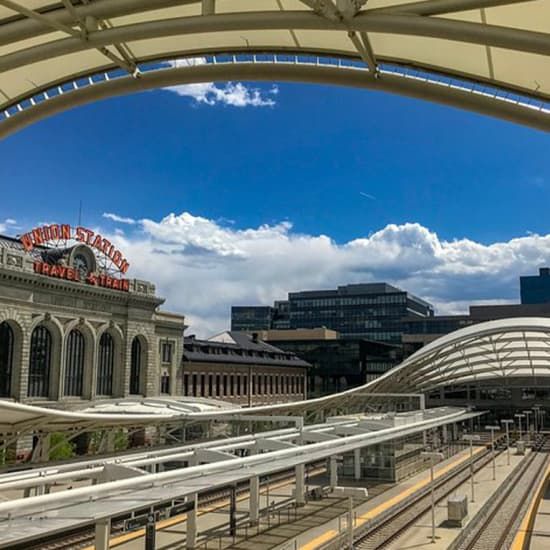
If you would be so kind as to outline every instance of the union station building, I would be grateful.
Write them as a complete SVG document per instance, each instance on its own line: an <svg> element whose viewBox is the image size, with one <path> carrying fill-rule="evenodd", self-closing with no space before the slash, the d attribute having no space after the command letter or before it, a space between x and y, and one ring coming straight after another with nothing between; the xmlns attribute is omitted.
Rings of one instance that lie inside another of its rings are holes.
<svg viewBox="0 0 550 550"><path fill-rule="evenodd" d="M156 295L154 283L124 277L129 265L123 255L106 239L85 228L65 225L54 225L35 229L19 238L0 236L0 397L14 399L20 402L69 408L82 407L83 402L106 398L138 396L178 395L177 378L183 350L184 317L158 310L165 300Z"/></svg>

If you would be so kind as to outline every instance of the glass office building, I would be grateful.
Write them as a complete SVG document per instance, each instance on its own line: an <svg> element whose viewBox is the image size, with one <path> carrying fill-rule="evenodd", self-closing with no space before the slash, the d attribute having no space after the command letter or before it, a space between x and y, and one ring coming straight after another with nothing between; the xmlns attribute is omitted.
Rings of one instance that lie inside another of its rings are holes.
<svg viewBox="0 0 550 550"><path fill-rule="evenodd" d="M268 330L272 328L273 312L274 308L267 306L233 306L231 309L231 331L245 331Z"/></svg>
<svg viewBox="0 0 550 550"><path fill-rule="evenodd" d="M397 343L401 343L401 336L404 331L403 317L426 317L433 316L434 312L432 305L409 293L386 283L340 285L336 290L308 291L289 293L289 312L290 328L307 328L326 327L337 331L345 338L365 338L378 341Z"/></svg>
<svg viewBox="0 0 550 550"><path fill-rule="evenodd" d="M541 304L550 302L550 268L539 268L539 276L520 276L520 284L521 304Z"/></svg>
<svg viewBox="0 0 550 550"><path fill-rule="evenodd" d="M275 301L273 307L269 306L233 306L231 309L231 331L257 331L275 329L290 329L289 312L289 301Z"/></svg>

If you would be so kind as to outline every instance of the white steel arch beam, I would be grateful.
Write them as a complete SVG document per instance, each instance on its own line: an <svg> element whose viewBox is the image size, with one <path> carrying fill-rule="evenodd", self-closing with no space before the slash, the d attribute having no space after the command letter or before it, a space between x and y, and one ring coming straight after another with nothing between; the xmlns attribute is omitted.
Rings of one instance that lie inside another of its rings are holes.
<svg viewBox="0 0 550 550"><path fill-rule="evenodd" d="M388 73L384 73L382 78L376 79L368 78L365 70L332 66L286 63L251 63L243 62L211 64L166 69L144 74L138 79L128 77L98 82L90 86L58 95L27 108L0 122L0 139L45 118L72 108L108 98L146 90L184 84L225 80L270 81L299 82L347 86L388 92L442 104L506 120L544 131L550 131L550 112L516 102L498 99L493 96L423 79Z"/></svg>
<svg viewBox="0 0 550 550"><path fill-rule="evenodd" d="M137 77L147 63L210 55L261 54L320 55L365 62L371 70L361 73L364 79L380 76L388 81L387 90L411 95L407 85L395 86L385 72L409 66L414 71L424 71L429 79L436 75L459 80L458 86L487 84L495 91L494 96L510 93L509 108L514 111L514 104L535 100L541 103L535 116L544 119L550 98L550 34L543 22L550 16L550 9L544 0L432 0L402 3L397 0L386 0L384 7L373 8L364 0L255 0L249 11L244 11L241 3L229 0L216 4L215 0L98 0L75 3L71 0L33 0L32 10L19 0L0 0L0 126L15 124L1 119L2 111L7 118L35 103L37 93L47 93L57 86L60 94L77 78L88 78L121 67ZM238 71L227 71L225 79L238 79ZM491 115L499 116L507 110L498 108ZM268 80L257 72L251 79ZM290 81L311 81L291 76ZM439 98L453 95L439 92ZM466 96L466 108L472 108ZM472 110L485 111L479 105Z"/></svg>

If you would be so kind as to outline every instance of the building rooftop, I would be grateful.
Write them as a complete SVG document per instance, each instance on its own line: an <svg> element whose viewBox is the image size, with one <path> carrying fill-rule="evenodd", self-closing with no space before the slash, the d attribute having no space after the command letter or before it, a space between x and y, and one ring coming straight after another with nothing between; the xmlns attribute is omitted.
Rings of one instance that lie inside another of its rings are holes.
<svg viewBox="0 0 550 550"><path fill-rule="evenodd" d="M206 340L201 340L191 336L184 338L184 344L183 361L213 362L278 366L295 367L310 367L309 363L300 359L293 353L284 351L261 340L253 335L237 331L227 331Z"/></svg>

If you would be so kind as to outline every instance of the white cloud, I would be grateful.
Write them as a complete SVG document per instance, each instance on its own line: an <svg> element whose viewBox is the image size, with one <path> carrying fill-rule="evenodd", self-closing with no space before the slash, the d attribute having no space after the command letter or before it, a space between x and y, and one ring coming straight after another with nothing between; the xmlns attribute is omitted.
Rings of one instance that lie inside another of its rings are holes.
<svg viewBox="0 0 550 550"><path fill-rule="evenodd" d="M441 313L466 313L469 303L504 303L518 300L519 275L535 273L539 266L550 265L550 235L529 235L487 245L467 239L449 241L441 240L436 233L417 223L390 224L368 236L337 245L329 236L298 234L288 222L245 229L222 226L215 221L185 212L181 214L171 214L159 221L142 220L137 227L141 230L124 235L113 235L112 239L122 248L132 263L130 275L150 280L157 284L158 292L167 298L166 309L178 311L187 315L191 326L188 332L206 335L229 327L230 305L269 304L275 299L284 299L288 291L329 288L348 283L387 281L431 301Z"/></svg>
<svg viewBox="0 0 550 550"><path fill-rule="evenodd" d="M115 222L120 223L132 225L135 225L138 221L134 219L129 217L123 217L113 213L103 213L102 216L104 218L109 219Z"/></svg>
<svg viewBox="0 0 550 550"><path fill-rule="evenodd" d="M258 88L249 87L239 82L235 83L231 82L227 83L222 87L212 82L204 82L166 87L165 90L175 93L178 95L193 98L196 102L209 105L222 104L238 107L252 106L256 107L275 106L274 96L278 93L278 88L273 86L266 92ZM205 58L193 58L191 59L182 59L168 62L167 65L175 68L207 64Z"/></svg>
<svg viewBox="0 0 550 550"><path fill-rule="evenodd" d="M15 219L10 218L6 218L4 221L0 221L0 233L3 233L11 229L13 229L17 227L17 223Z"/></svg>

